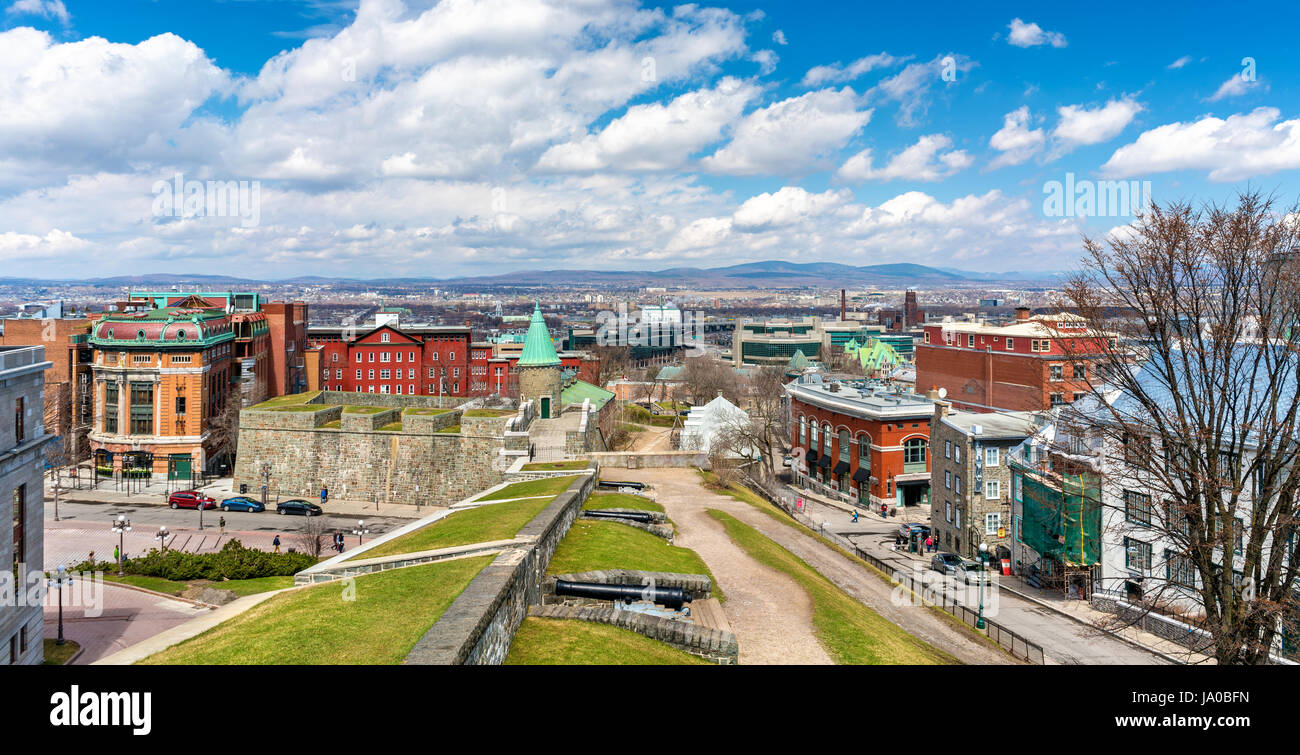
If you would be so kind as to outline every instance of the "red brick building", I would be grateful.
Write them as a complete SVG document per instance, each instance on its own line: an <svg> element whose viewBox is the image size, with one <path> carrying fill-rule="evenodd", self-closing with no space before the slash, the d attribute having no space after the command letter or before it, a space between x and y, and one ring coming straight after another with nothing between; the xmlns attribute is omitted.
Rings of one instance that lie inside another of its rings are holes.
<svg viewBox="0 0 1300 755"><path fill-rule="evenodd" d="M1070 314L1029 316L1027 308L1019 308L1015 322L1000 326L968 322L925 325L921 342L916 345L916 390L921 391L936 388L946 389L946 399L959 408L974 411L1034 411L1072 402L1088 390L1093 368L1086 356L1103 352L1111 335L1089 331L1082 319Z"/></svg>
<svg viewBox="0 0 1300 755"><path fill-rule="evenodd" d="M787 387L791 400L792 447L803 451L802 458L795 461L794 473L801 484L877 509L882 505L914 505L928 501L930 479L928 446L930 423L934 410L933 401L917 395L858 390L844 383L825 383L803 378Z"/></svg>

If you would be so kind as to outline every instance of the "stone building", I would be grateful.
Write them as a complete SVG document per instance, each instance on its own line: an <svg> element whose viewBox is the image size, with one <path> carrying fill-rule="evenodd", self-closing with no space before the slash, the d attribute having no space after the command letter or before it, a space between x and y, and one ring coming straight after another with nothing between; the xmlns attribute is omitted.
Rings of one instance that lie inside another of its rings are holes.
<svg viewBox="0 0 1300 755"><path fill-rule="evenodd" d="M44 414L46 431L57 438L52 448L59 448L62 463L70 463L85 458L89 452L86 436L90 429L93 413L92 353L88 342L91 320L81 317L64 316L52 318L24 318L6 319L0 322L0 346L45 346L47 359L54 365L44 375Z"/></svg>
<svg viewBox="0 0 1300 755"><path fill-rule="evenodd" d="M518 373L519 398L521 402L532 401L537 406L538 418L545 419L558 417L561 412L562 366L538 303L533 313L523 349L515 366Z"/></svg>
<svg viewBox="0 0 1300 755"><path fill-rule="evenodd" d="M987 543L990 555L996 558L1011 558L1012 493L1007 454L1035 431L1035 415L1027 412L1002 412L984 413L952 411L948 402L936 400L934 417L930 427L931 459L931 525L940 549L976 559L980 543Z"/></svg>
<svg viewBox="0 0 1300 755"><path fill-rule="evenodd" d="M7 595L28 594L28 572L43 570L43 501L42 452L50 437L43 426L43 372L52 366L42 346L17 347L0 345L0 521L12 523L11 533L0 538L0 562L9 567L1 579L18 578ZM18 601L0 601L0 639L7 647L6 662L10 664L40 664L43 659L43 605L27 606Z"/></svg>

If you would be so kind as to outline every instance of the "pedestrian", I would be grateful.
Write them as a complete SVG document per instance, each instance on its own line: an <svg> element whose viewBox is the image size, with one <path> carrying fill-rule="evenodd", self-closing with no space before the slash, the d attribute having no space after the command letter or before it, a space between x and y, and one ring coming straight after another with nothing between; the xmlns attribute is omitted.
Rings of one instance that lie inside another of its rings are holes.
<svg viewBox="0 0 1300 755"><path fill-rule="evenodd" d="M119 548L118 546L114 546L113 555L113 559L115 562L120 559Z"/></svg>
<svg viewBox="0 0 1300 755"><path fill-rule="evenodd" d="M858 523L859 519L859 514L856 508L853 512L852 517L852 522L854 523Z"/></svg>
<svg viewBox="0 0 1300 755"><path fill-rule="evenodd" d="M219 519L219 523L220 533L224 535L226 525L226 521L222 515Z"/></svg>
<svg viewBox="0 0 1300 755"><path fill-rule="evenodd" d="M274 553L280 553L280 548L281 542L278 534L273 538L273 543Z"/></svg>
<svg viewBox="0 0 1300 755"><path fill-rule="evenodd" d="M326 504L328 496L328 487L323 485L321 490L320 497L321 503L322 505Z"/></svg>
<svg viewBox="0 0 1300 755"><path fill-rule="evenodd" d="M932 536L927 536L925 542L927 552L933 552L934 549L933 544L933 540Z"/></svg>
<svg viewBox="0 0 1300 755"><path fill-rule="evenodd" d="M882 518L887 518L887 505L882 503L881 506L881 514Z"/></svg>

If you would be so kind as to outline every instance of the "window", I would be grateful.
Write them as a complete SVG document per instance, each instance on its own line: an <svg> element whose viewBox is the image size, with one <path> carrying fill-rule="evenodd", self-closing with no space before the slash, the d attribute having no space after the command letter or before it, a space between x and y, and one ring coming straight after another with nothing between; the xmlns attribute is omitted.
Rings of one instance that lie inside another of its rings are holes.
<svg viewBox="0 0 1300 755"><path fill-rule="evenodd" d="M412 383L413 384L408 384L408 393L410 394L414 394L416 393L415 389L415 385Z"/></svg>
<svg viewBox="0 0 1300 755"><path fill-rule="evenodd" d="M1125 517L1127 521L1149 527L1151 523L1151 496L1128 490L1124 490L1123 495L1125 507Z"/></svg>
<svg viewBox="0 0 1300 755"><path fill-rule="evenodd" d="M995 447L991 447L984 450L985 459L984 466L986 467L995 467L999 466L999 448Z"/></svg>
<svg viewBox="0 0 1300 755"><path fill-rule="evenodd" d="M388 352L382 352L380 355L380 363L390 363L392 355Z"/></svg>
<svg viewBox="0 0 1300 755"><path fill-rule="evenodd" d="M454 369L453 367L453 376L454 378L458 378L460 374L460 369L459 367L455 367Z"/></svg>
<svg viewBox="0 0 1300 755"><path fill-rule="evenodd" d="M375 377L375 371L374 369L370 369L369 371L368 369L368 379L373 380Z"/></svg>
<svg viewBox="0 0 1300 755"><path fill-rule="evenodd" d="M182 416L186 414L186 397L178 396L175 400L175 415Z"/></svg>
<svg viewBox="0 0 1300 755"><path fill-rule="evenodd" d="M829 456L831 452L831 442L833 432L831 426L828 424L823 426L821 455L825 456Z"/></svg>
<svg viewBox="0 0 1300 755"><path fill-rule="evenodd" d="M362 370L357 368L355 376L355 379L359 380L362 379Z"/></svg>
<svg viewBox="0 0 1300 755"><path fill-rule="evenodd" d="M402 394L402 388L401 384L397 384L395 390L396 394Z"/></svg>
<svg viewBox="0 0 1300 755"><path fill-rule="evenodd" d="M968 347L973 348L975 344L975 337L972 333L972 335L968 335Z"/></svg>
<svg viewBox="0 0 1300 755"><path fill-rule="evenodd" d="M459 383L457 382L453 384L453 392L455 393L459 393Z"/></svg>
<svg viewBox="0 0 1300 755"><path fill-rule="evenodd" d="M960 506L955 509L954 514L954 525L959 531L962 525L961 520L962 510Z"/></svg>
<svg viewBox="0 0 1300 755"><path fill-rule="evenodd" d="M924 343L929 344L930 342L930 332L926 329L923 336Z"/></svg>
<svg viewBox="0 0 1300 755"><path fill-rule="evenodd" d="M1012 476L1013 496L1015 501L1019 502L1023 502L1022 476L1017 474Z"/></svg>
<svg viewBox="0 0 1300 755"><path fill-rule="evenodd" d="M339 361L338 354L334 352L331 356L331 360L329 361L336 363Z"/></svg>
<svg viewBox="0 0 1300 755"><path fill-rule="evenodd" d="M1049 365L1049 380L1054 381L1061 381L1063 378L1063 365Z"/></svg>
<svg viewBox="0 0 1300 755"><path fill-rule="evenodd" d="M904 442L904 464L925 464L926 460L926 441L921 438L914 438Z"/></svg>
<svg viewBox="0 0 1300 755"><path fill-rule="evenodd" d="M1071 400L1076 402L1080 400L1086 396L1086 392L1074 392Z"/></svg>
<svg viewBox="0 0 1300 755"><path fill-rule="evenodd" d="M1005 349L1009 351L1014 350L1014 338L1009 337L1005 339Z"/></svg>
<svg viewBox="0 0 1300 755"><path fill-rule="evenodd" d="M1143 571L1151 569L1151 544L1131 538L1124 538L1125 556L1125 565L1129 570Z"/></svg>
<svg viewBox="0 0 1300 755"><path fill-rule="evenodd" d="M951 501L945 501L945 520L950 523L952 522L953 518L953 510Z"/></svg>
<svg viewBox="0 0 1300 755"><path fill-rule="evenodd" d="M1197 588L1196 569L1194 563L1188 557L1173 551L1165 550L1166 578L1168 582L1177 586L1193 588Z"/></svg>
<svg viewBox="0 0 1300 755"><path fill-rule="evenodd" d="M957 443L954 447L954 461L960 464L961 460L961 445Z"/></svg>
<svg viewBox="0 0 1300 755"><path fill-rule="evenodd" d="M438 361L439 359L439 353L436 351L432 352L431 353L432 361Z"/></svg>
<svg viewBox="0 0 1300 755"><path fill-rule="evenodd" d="M396 362L402 362L403 360L403 353L401 352L396 352L395 359Z"/></svg>
<svg viewBox="0 0 1300 755"><path fill-rule="evenodd" d="M132 364L148 364L153 360L150 354L134 354L132 357Z"/></svg>
<svg viewBox="0 0 1300 755"><path fill-rule="evenodd" d="M25 397L17 397L15 400L15 443L19 444L23 442L25 438Z"/></svg>
<svg viewBox="0 0 1300 755"><path fill-rule="evenodd" d="M355 361L358 363L362 362L362 355L360 352L356 352L355 355Z"/></svg>
<svg viewBox="0 0 1300 755"><path fill-rule="evenodd" d="M1190 524L1186 513L1180 505L1171 500L1164 501L1166 521L1170 534L1186 537L1190 536Z"/></svg>
<svg viewBox="0 0 1300 755"><path fill-rule="evenodd" d="M997 536L1001 524L999 512L985 513L985 534L991 536Z"/></svg>
<svg viewBox="0 0 1300 755"><path fill-rule="evenodd" d="M818 450L819 436L819 428L815 421L813 421L810 426L810 448L813 450Z"/></svg>
<svg viewBox="0 0 1300 755"><path fill-rule="evenodd" d="M962 491L962 478L959 474L953 477L953 485L954 491L957 495L961 495Z"/></svg>
<svg viewBox="0 0 1300 755"><path fill-rule="evenodd" d="M26 559L26 547L25 529L27 512L26 511L26 484L21 484L14 489L12 501L13 507L12 535L13 539L13 558L14 564L25 563Z"/></svg>
<svg viewBox="0 0 1300 755"><path fill-rule="evenodd" d="M950 440L945 440L945 458L950 460L952 449L952 444Z"/></svg>
<svg viewBox="0 0 1300 755"><path fill-rule="evenodd" d="M408 380L410 379L414 379L415 372L414 368L407 368L407 376Z"/></svg>
<svg viewBox="0 0 1300 755"><path fill-rule="evenodd" d="M341 380L342 378L342 372L343 372L341 368L337 369L335 369L335 379L337 380Z"/></svg>
<svg viewBox="0 0 1300 755"><path fill-rule="evenodd" d="M846 462L850 461L851 447L850 436L848 430L841 430L838 435L839 448L838 455L839 461Z"/></svg>
<svg viewBox="0 0 1300 755"><path fill-rule="evenodd" d="M391 373L389 369L380 370L380 380L387 380L391 379Z"/></svg>
<svg viewBox="0 0 1300 755"><path fill-rule="evenodd" d="M135 435L153 435L153 419L154 409L153 405L154 387L153 383L134 382L130 383L130 434Z"/></svg>
<svg viewBox="0 0 1300 755"><path fill-rule="evenodd" d="M996 500L1000 499L1000 481L996 480L986 480L985 485L984 496L986 500Z"/></svg>
<svg viewBox="0 0 1300 755"><path fill-rule="evenodd" d="M1050 404L1053 406L1058 406L1064 404L1064 397L1062 393L1051 393L1050 396Z"/></svg>
<svg viewBox="0 0 1300 755"><path fill-rule="evenodd" d="M118 434L119 391L118 383L106 383L105 390L104 417L104 432L110 434Z"/></svg>
<svg viewBox="0 0 1300 755"><path fill-rule="evenodd" d="M368 352L368 361L372 363L375 362L375 352L371 351L372 352Z"/></svg>
<svg viewBox="0 0 1300 755"><path fill-rule="evenodd" d="M1244 533L1244 522L1240 519L1235 518L1232 520L1233 525L1234 553L1239 554L1243 553Z"/></svg>
<svg viewBox="0 0 1300 755"><path fill-rule="evenodd" d="M945 470L944 474L945 484L945 488L950 489L952 488L952 476L950 470Z"/></svg>
<svg viewBox="0 0 1300 755"><path fill-rule="evenodd" d="M386 332L381 334L381 342L386 343L390 342L390 334Z"/></svg>
<svg viewBox="0 0 1300 755"><path fill-rule="evenodd" d="M415 354L416 354L413 350L412 352L408 352L408 361L413 363L416 361Z"/></svg>
<svg viewBox="0 0 1300 755"><path fill-rule="evenodd" d="M380 393L385 394L390 393L390 387L386 384L380 386Z"/></svg>
<svg viewBox="0 0 1300 755"><path fill-rule="evenodd" d="M1086 380L1086 365L1082 364L1075 364L1073 367L1073 378L1076 380Z"/></svg>
<svg viewBox="0 0 1300 755"><path fill-rule="evenodd" d="M799 419L799 438L798 442L801 447L807 447L807 422L805 417L801 416Z"/></svg>
<svg viewBox="0 0 1300 755"><path fill-rule="evenodd" d="M1140 464L1150 457L1151 449L1151 438L1143 436L1132 436L1126 435L1123 438L1124 452L1124 462L1131 464Z"/></svg>
<svg viewBox="0 0 1300 755"><path fill-rule="evenodd" d="M171 356L170 360L172 364L188 364L192 362L192 355L175 355Z"/></svg>

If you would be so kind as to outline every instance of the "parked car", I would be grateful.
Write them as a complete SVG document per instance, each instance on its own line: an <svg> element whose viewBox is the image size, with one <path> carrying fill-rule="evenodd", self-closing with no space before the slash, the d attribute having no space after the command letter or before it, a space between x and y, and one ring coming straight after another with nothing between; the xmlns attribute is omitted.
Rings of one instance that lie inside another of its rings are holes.
<svg viewBox="0 0 1300 755"><path fill-rule="evenodd" d="M309 516L318 516L322 514L323 510L320 506L301 499L294 499L281 502L276 505L277 513L282 515L289 514Z"/></svg>
<svg viewBox="0 0 1300 755"><path fill-rule="evenodd" d="M168 499L169 506L173 509L184 508L191 508L216 509L218 505L215 499L196 490L186 490L172 493Z"/></svg>
<svg viewBox="0 0 1300 755"><path fill-rule="evenodd" d="M954 575L966 585L982 583L988 584L990 580L989 572L985 569L983 565L976 561L962 561L957 567Z"/></svg>
<svg viewBox="0 0 1300 755"><path fill-rule="evenodd" d="M246 496L235 496L221 501L221 510L228 511L261 512L265 510L265 506L261 502Z"/></svg>
<svg viewBox="0 0 1300 755"><path fill-rule="evenodd" d="M931 564L931 568L941 573L950 575L955 574L957 569L962 563L961 558L954 554L950 553L937 553L932 557Z"/></svg>
<svg viewBox="0 0 1300 755"><path fill-rule="evenodd" d="M899 536L905 540L909 540L913 532L919 532L920 539L923 540L930 534L931 528L927 525L915 523L902 523L899 528Z"/></svg>

